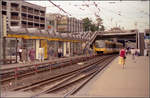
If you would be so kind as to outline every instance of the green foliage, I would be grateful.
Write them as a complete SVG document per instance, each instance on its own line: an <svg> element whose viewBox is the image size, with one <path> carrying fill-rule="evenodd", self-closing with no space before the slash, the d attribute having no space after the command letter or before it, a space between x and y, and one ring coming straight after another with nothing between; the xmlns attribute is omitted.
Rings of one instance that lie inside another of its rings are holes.
<svg viewBox="0 0 150 98"><path fill-rule="evenodd" d="M94 24L91 24L91 29L90 29L92 32L100 30L99 29L99 27Z"/></svg>
<svg viewBox="0 0 150 98"><path fill-rule="evenodd" d="M85 18L81 21L83 21L83 27L85 31L89 31L91 24L92 21L88 18Z"/></svg>
<svg viewBox="0 0 150 98"><path fill-rule="evenodd" d="M102 24L100 30L101 31L105 31L105 28Z"/></svg>
<svg viewBox="0 0 150 98"><path fill-rule="evenodd" d="M92 23L92 19L91 21L88 17L86 18L85 18L81 21L83 21L83 25L84 31L93 31L91 32L100 31L98 30L102 31L106 30L105 29L103 25L102 24L102 19L100 18L98 19L98 23L96 24ZM101 26L101 28L98 27Z"/></svg>

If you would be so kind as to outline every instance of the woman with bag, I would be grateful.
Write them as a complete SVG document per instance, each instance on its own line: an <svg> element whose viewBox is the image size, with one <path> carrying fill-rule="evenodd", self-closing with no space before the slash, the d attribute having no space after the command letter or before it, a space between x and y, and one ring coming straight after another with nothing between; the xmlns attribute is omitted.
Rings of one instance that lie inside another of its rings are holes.
<svg viewBox="0 0 150 98"><path fill-rule="evenodd" d="M126 56L126 52L125 49L121 49L120 51L119 64L123 65L123 70L124 68Z"/></svg>

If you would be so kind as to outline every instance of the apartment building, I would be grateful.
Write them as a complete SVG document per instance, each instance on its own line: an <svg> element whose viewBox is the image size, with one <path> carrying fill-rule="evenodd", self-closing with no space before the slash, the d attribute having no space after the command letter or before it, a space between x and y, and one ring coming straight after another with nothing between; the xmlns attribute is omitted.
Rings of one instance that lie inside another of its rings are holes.
<svg viewBox="0 0 150 98"><path fill-rule="evenodd" d="M6 15L7 17L7 25L12 27L15 26L19 26L25 28L34 28L45 29L45 19L46 21L45 17L46 9L47 8L43 7L33 4L26 2L23 0L4 0L0 1L1 2L2 2L0 6L1 8L2 6L2 15Z"/></svg>
<svg viewBox="0 0 150 98"><path fill-rule="evenodd" d="M46 14L46 30L50 31L51 32L56 32L57 23L56 19L57 20L55 15L53 14Z"/></svg>
<svg viewBox="0 0 150 98"><path fill-rule="evenodd" d="M82 32L83 30L83 25L82 20L79 20L73 17L69 17L65 16L63 17L62 17L60 21L62 21L60 22L64 24L62 24L58 24L58 29L57 30L61 32L73 32L71 33L76 32ZM63 26L65 29L65 31L59 29L59 27L63 27L61 26L63 25ZM65 17L65 18L64 19L64 17Z"/></svg>
<svg viewBox="0 0 150 98"><path fill-rule="evenodd" d="M73 17L69 17L64 15L58 14L54 14L50 13L46 15L47 25L46 23L46 28L49 30L53 29L57 31L58 32L63 33L67 33L82 32L83 30L83 25L82 21L77 19ZM49 27L51 28L48 28Z"/></svg>

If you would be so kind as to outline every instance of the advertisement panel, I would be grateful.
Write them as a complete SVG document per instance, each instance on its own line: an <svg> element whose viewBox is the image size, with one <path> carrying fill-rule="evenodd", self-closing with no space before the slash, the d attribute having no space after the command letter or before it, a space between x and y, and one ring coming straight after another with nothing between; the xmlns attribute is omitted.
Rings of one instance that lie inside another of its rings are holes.
<svg viewBox="0 0 150 98"><path fill-rule="evenodd" d="M47 40L41 40L41 47L44 48L44 59L47 59L48 55L47 54Z"/></svg>

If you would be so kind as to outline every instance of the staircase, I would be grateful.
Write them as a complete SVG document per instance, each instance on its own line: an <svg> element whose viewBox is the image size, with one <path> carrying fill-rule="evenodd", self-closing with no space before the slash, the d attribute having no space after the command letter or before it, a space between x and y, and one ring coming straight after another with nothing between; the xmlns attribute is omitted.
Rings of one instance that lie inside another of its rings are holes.
<svg viewBox="0 0 150 98"><path fill-rule="evenodd" d="M87 38L88 36L88 41L86 41L85 48L83 49L89 49L91 44L92 44L96 37L98 32L93 32L95 33L91 32L87 32L89 33L85 36Z"/></svg>

